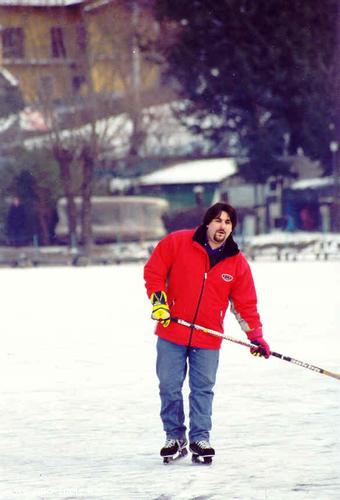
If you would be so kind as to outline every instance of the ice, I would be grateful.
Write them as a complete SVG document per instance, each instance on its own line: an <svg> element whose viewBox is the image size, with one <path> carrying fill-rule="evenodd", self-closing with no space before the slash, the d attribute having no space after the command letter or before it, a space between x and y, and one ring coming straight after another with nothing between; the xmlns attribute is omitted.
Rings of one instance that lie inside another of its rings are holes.
<svg viewBox="0 0 340 500"><path fill-rule="evenodd" d="M159 401L155 368L155 341L149 303L144 291L141 263L120 266L13 269L1 269L0 428L0 500L93 500L100 499L187 500L192 499L291 500L324 500L340 498L339 421L340 381L328 377L274 358L267 360L252 358L245 347L225 342L222 350L214 403L212 442L218 453L211 467L193 466L188 458L168 466L162 464L159 453L164 437L159 417ZM336 372L340 372L339 351L340 316L340 262L255 262L251 264L256 282L265 335L273 350ZM226 334L245 339L233 317L226 315Z"/></svg>

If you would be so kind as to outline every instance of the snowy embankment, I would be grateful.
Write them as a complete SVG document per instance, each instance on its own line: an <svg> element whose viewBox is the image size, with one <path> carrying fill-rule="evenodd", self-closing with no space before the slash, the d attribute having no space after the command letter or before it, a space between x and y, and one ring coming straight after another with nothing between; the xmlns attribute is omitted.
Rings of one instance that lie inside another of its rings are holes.
<svg viewBox="0 0 340 500"><path fill-rule="evenodd" d="M336 233L306 232L301 231L299 232L275 231L271 233L257 235L245 239L243 243L243 249L251 259L260 258L268 258L280 260L291 260L322 259L326 260L331 259L340 259L340 234Z"/></svg>
<svg viewBox="0 0 340 500"><path fill-rule="evenodd" d="M102 264L117 264L131 262L145 262L158 241L144 241L139 242L113 243L93 246L91 257L85 257L82 248L71 248L67 246L33 247L0 247L0 266L42 266ZM271 260L340 260L340 234L328 233L299 232L293 233L279 231L246 238L237 237L241 248L250 259Z"/></svg>
<svg viewBox="0 0 340 500"><path fill-rule="evenodd" d="M215 393L212 442L218 453L211 467L193 466L188 458L169 466L163 465L158 454L164 438L160 422L157 382L154 371L155 357L155 341L148 300L144 293L141 263L122 266L12 269L1 269L0 424L0 498L8 500L131 500L231 499L252 500L336 500L340 499L339 460L340 430L340 382L274 358L267 360L253 358L244 347L224 342ZM339 353L340 312L340 262L253 262L252 267L256 281L265 334L273 349L339 373L340 369ZM226 333L244 338L232 316L226 315Z"/></svg>

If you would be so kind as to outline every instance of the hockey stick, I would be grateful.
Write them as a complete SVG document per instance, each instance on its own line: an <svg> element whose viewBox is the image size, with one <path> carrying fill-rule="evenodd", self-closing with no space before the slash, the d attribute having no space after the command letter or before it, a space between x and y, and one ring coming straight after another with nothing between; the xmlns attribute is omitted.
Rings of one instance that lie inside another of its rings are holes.
<svg viewBox="0 0 340 500"><path fill-rule="evenodd" d="M259 346L249 342L243 341L230 336L225 335L215 330L210 329L193 323L188 322L179 318L171 317L171 321L190 328L222 338L231 342L251 348L252 347L256 348ZM273 351L270 351L271 355L275 357L313 371L336 379L340 381L340 374L336 373L320 368L309 363L298 360L289 356L284 355Z"/></svg>

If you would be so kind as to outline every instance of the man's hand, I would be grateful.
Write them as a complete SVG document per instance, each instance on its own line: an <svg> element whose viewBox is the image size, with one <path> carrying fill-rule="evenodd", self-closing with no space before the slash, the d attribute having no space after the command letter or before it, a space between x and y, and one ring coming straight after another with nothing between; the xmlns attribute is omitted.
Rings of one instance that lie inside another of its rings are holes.
<svg viewBox="0 0 340 500"><path fill-rule="evenodd" d="M157 291L152 294L150 298L152 305L152 314L151 318L158 321L165 327L169 326L170 322L170 311L168 306L166 293L163 291Z"/></svg>
<svg viewBox="0 0 340 500"><path fill-rule="evenodd" d="M247 333L248 339L250 340L252 344L254 344L258 346L257 348L253 347L250 350L250 351L252 355L262 357L263 355L266 359L270 357L270 348L266 341L265 341L263 337L262 328L260 327L252 331L248 332Z"/></svg>

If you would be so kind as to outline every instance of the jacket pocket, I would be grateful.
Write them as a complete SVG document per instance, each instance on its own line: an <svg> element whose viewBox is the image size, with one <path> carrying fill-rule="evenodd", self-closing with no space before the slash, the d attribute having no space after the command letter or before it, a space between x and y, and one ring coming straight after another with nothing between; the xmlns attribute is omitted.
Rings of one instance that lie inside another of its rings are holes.
<svg viewBox="0 0 340 500"><path fill-rule="evenodd" d="M174 298L172 298L168 303L170 311L173 312L174 307L176 302L176 299Z"/></svg>

